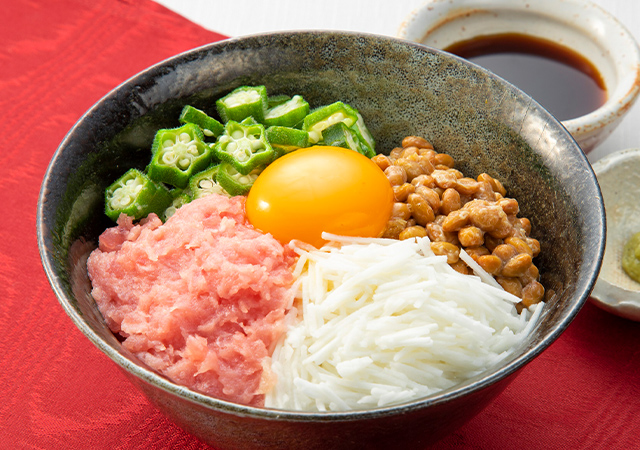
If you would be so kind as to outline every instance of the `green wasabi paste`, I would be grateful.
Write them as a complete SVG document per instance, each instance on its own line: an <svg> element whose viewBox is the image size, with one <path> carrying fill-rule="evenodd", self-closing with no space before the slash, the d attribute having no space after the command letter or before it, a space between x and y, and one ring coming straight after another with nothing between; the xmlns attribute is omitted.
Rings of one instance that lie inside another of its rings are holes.
<svg viewBox="0 0 640 450"><path fill-rule="evenodd" d="M638 282L640 282L640 233L636 233L628 240L624 248L622 258L622 266L625 272L633 279Z"/></svg>

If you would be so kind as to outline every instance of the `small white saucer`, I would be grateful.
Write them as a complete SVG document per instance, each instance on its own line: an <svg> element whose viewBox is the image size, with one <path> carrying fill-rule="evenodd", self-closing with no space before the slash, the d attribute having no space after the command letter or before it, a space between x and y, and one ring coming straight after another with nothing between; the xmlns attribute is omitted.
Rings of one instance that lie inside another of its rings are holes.
<svg viewBox="0 0 640 450"><path fill-rule="evenodd" d="M599 277L591 295L591 300L603 309L625 318L640 321L640 284L628 276L622 268L621 263L623 248L629 238L640 231L640 149L627 149L612 154L594 163L593 167L602 191L605 207L607 225L606 248Z"/></svg>

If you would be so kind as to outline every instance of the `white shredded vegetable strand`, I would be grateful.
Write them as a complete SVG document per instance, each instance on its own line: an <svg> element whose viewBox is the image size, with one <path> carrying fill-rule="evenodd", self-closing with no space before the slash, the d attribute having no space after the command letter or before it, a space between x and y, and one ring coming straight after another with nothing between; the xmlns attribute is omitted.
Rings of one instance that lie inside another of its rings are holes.
<svg viewBox="0 0 640 450"><path fill-rule="evenodd" d="M271 408L316 411L339 411L380 407L424 397L449 388L486 370L508 357L532 329L542 313L542 302L517 314L515 306L519 299L503 290L498 283L462 250L460 256L472 269L476 275L462 275L448 265L445 256L434 256L427 237L401 241L389 239L357 238L323 234L331 242L320 250L301 244L291 244L300 258L294 272L297 278L299 318L293 322L284 338L280 340L273 354L273 370L277 377L276 385L266 396L266 406Z"/></svg>

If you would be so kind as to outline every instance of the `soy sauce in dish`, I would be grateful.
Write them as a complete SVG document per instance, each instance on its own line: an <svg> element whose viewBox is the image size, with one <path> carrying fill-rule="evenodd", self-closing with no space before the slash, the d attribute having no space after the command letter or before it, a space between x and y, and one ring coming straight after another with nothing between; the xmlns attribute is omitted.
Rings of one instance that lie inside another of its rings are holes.
<svg viewBox="0 0 640 450"><path fill-rule="evenodd" d="M595 66L583 56L568 48L551 41L517 33L504 33L479 37L455 43L444 50L467 59L489 70L514 84L536 100L559 120L565 120L580 117L593 111L606 102L606 89L602 77Z"/></svg>

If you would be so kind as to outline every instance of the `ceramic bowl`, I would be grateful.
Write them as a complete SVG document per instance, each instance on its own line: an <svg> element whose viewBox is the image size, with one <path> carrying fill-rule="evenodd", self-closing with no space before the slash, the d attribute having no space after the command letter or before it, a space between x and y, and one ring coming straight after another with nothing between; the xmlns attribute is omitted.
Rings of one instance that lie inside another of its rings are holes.
<svg viewBox="0 0 640 450"><path fill-rule="evenodd" d="M596 178L584 154L559 122L525 95L492 74L461 59L427 47L392 38L363 34L319 31L268 34L231 39L186 52L143 71L104 97L79 120L57 149L44 178L38 206L38 239L43 265L57 298L75 325L131 379L155 405L180 426L216 448L284 448L288 449L345 448L416 448L432 443L470 419L503 390L516 373L558 338L584 304L597 277L604 248L604 210ZM387 153L407 135L423 135L440 151L452 154L460 170L473 177L485 171L503 181L510 195L519 200L522 215L531 218L534 237L540 240L543 254L537 259L545 288L554 292L530 337L507 360L483 374L430 397L374 410L333 413L307 413L250 407L211 398L175 384L146 367L124 349L105 324L91 296L85 263L102 230L111 225L103 213L103 189L132 165L143 169L148 160L151 143L156 129L173 125L185 103L212 112L213 101L238 86L248 84L265 84L270 93L301 94L313 107L341 100L358 108L377 141L377 150ZM550 373L549 383L562 383Z"/></svg>
<svg viewBox="0 0 640 450"><path fill-rule="evenodd" d="M632 236L640 231L640 205L637 198L640 193L640 149L626 149L612 154L594 163L593 167L600 185L606 209L607 230L606 237L606 250L604 255L602 269L591 296L592 301L603 309L625 318L640 321L640 284L628 276L622 268L621 262L624 246Z"/></svg>
<svg viewBox="0 0 640 450"><path fill-rule="evenodd" d="M582 0L431 0L411 13L399 27L398 37L441 49L475 37L505 33L518 33L550 40L569 48L589 60L601 73L607 92L607 100L601 107L583 116L569 119L562 122L585 152L589 152L611 134L637 99L640 88L640 50L637 43L625 27L615 18L596 4Z"/></svg>

